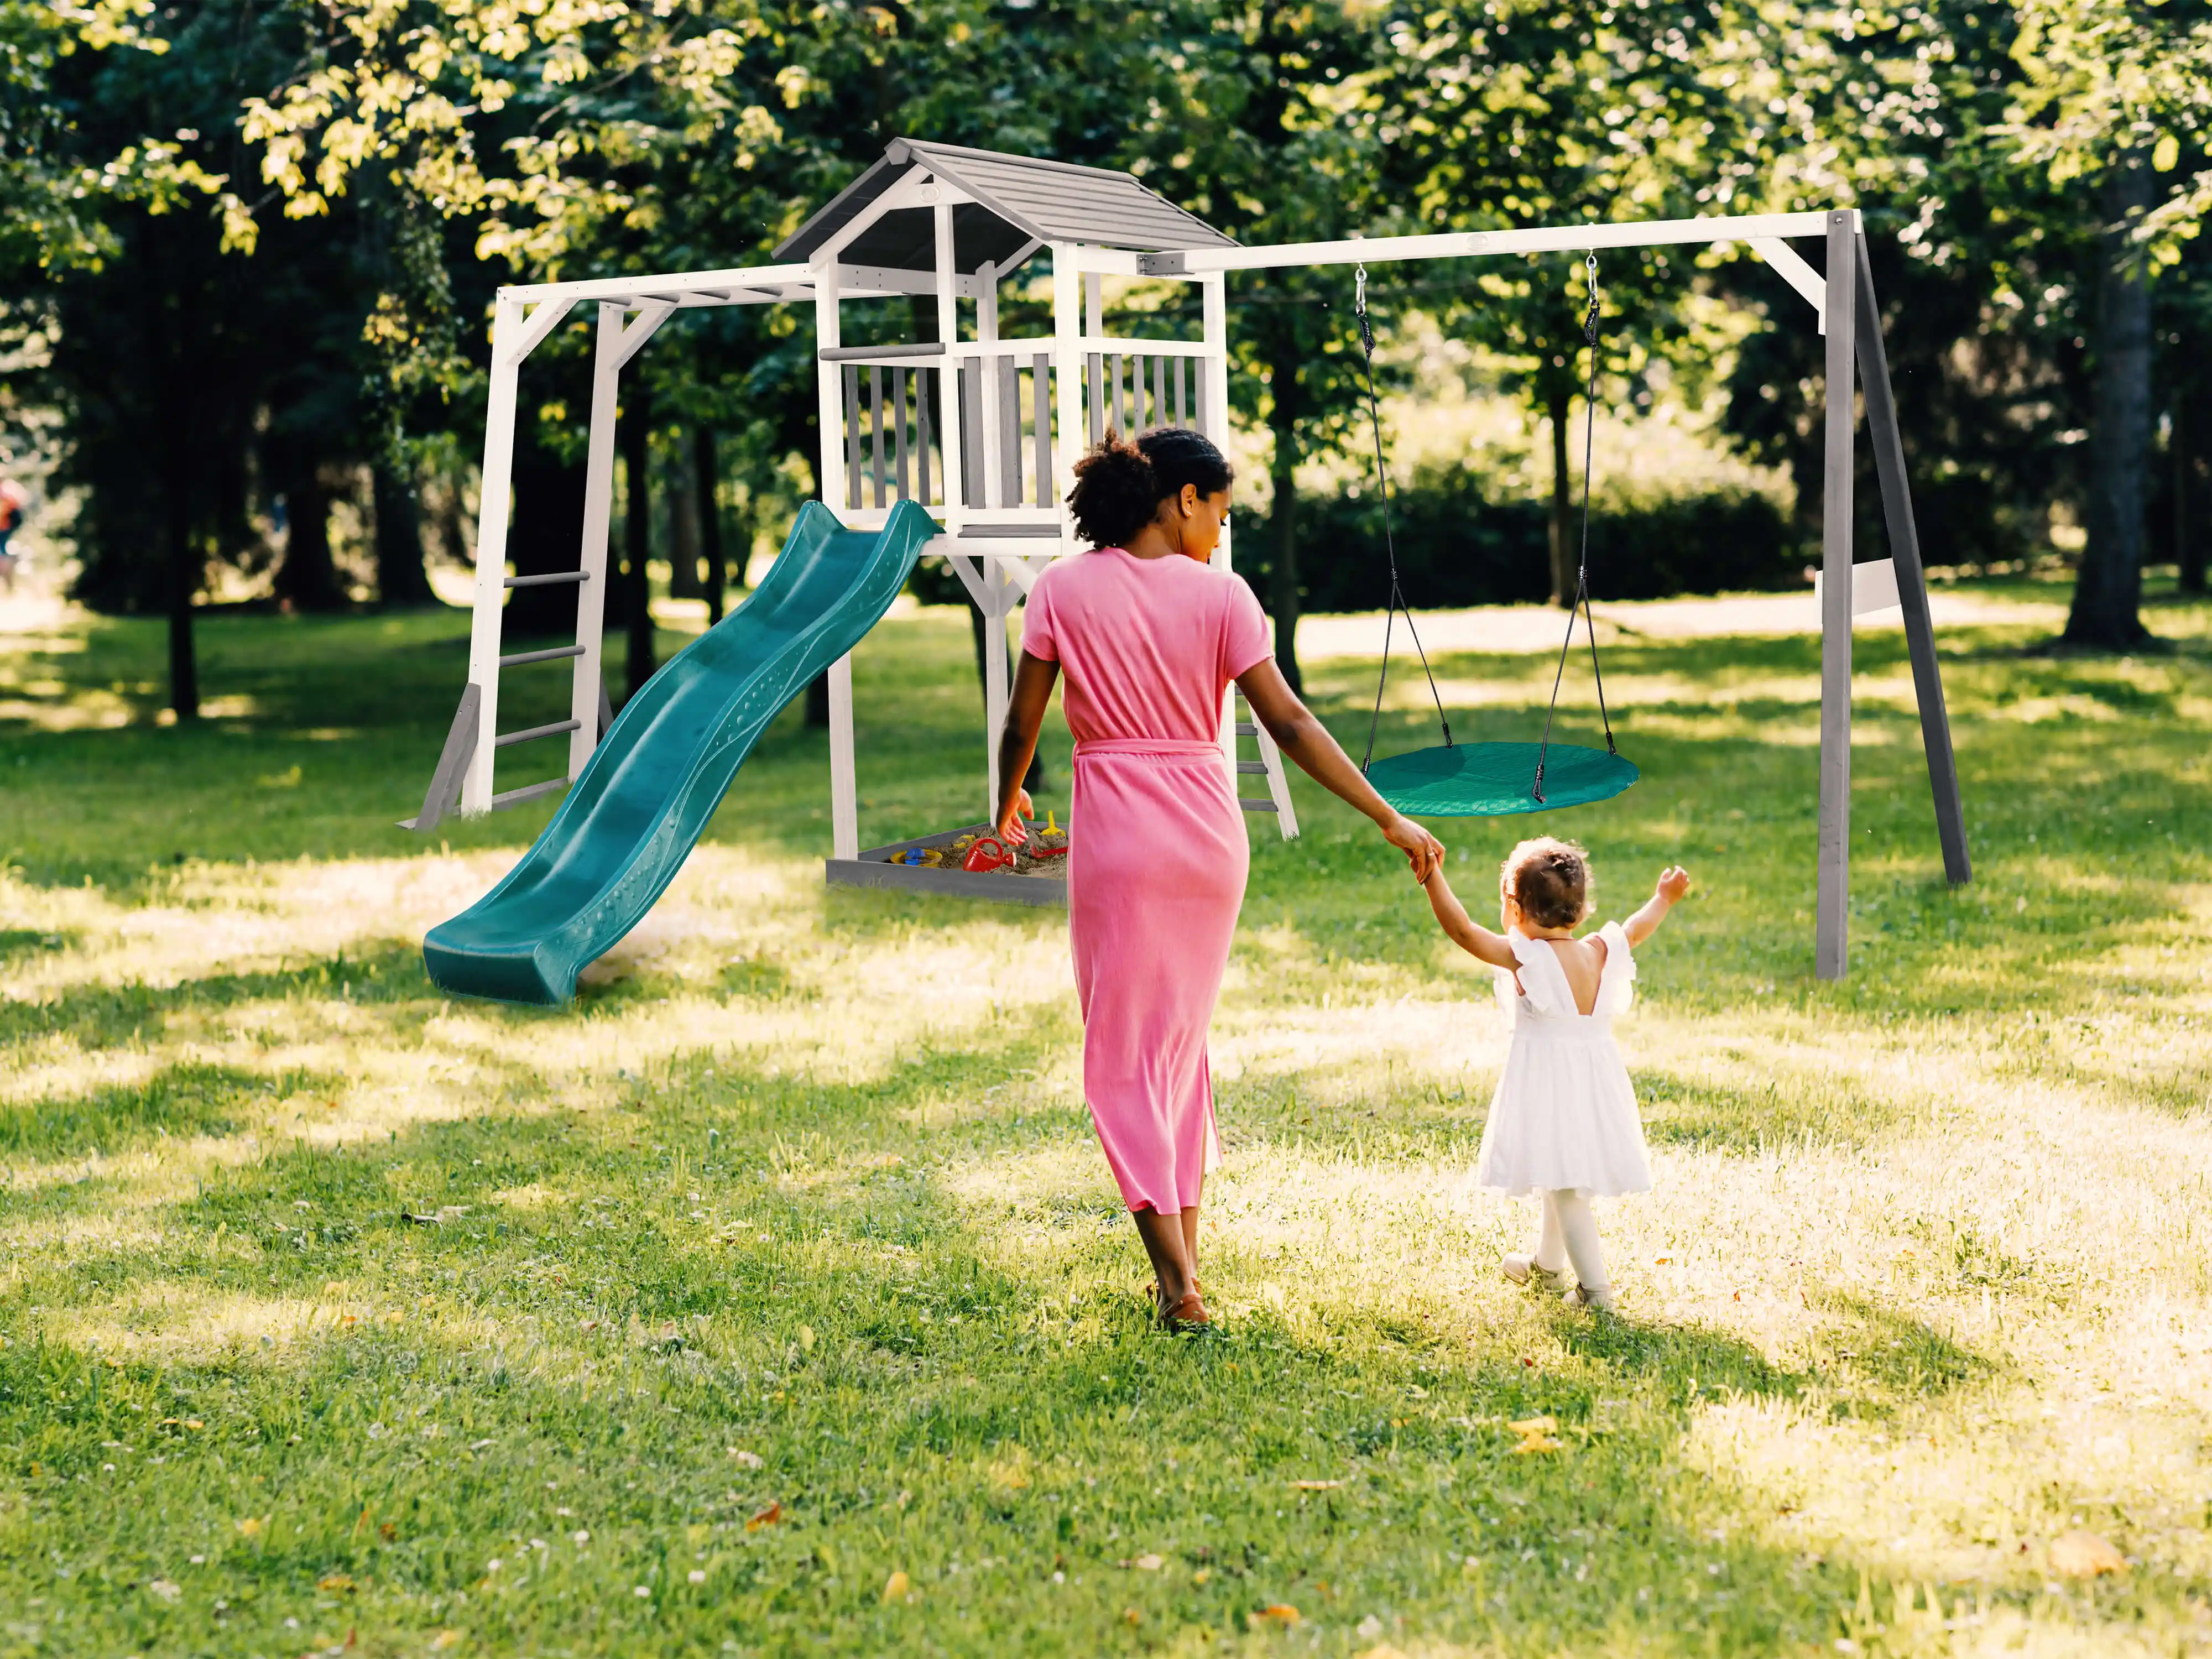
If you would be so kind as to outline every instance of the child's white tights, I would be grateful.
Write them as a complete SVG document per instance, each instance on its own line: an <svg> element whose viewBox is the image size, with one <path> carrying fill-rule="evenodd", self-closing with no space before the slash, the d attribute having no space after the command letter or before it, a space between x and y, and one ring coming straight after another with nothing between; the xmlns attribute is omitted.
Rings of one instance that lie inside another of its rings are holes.
<svg viewBox="0 0 2212 1659"><path fill-rule="evenodd" d="M1610 1291L1595 1215L1588 1198L1571 1188L1546 1191L1542 1195L1540 1234L1533 1255L1534 1265L1547 1273L1557 1275L1571 1262L1577 1279L1589 1296L1604 1296Z"/></svg>

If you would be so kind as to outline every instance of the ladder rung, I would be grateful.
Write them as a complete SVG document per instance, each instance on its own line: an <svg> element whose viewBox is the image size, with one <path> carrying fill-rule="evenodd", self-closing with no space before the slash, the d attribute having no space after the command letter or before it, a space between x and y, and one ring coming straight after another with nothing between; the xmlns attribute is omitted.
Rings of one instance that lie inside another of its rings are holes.
<svg viewBox="0 0 2212 1659"><path fill-rule="evenodd" d="M1243 811L1249 812L1277 812L1280 810L1272 799L1241 798L1239 803Z"/></svg>
<svg viewBox="0 0 2212 1659"><path fill-rule="evenodd" d="M1263 761L1240 761L1236 763L1236 770L1241 774L1266 775L1269 769Z"/></svg>
<svg viewBox="0 0 2212 1659"><path fill-rule="evenodd" d="M509 589L532 587L580 583L589 580L589 573L581 570L565 572L515 576L505 579L504 586Z"/></svg>
<svg viewBox="0 0 2212 1659"><path fill-rule="evenodd" d="M518 731L495 737L495 748L505 747L556 734L580 730L580 722L574 719Z"/></svg>
<svg viewBox="0 0 2212 1659"><path fill-rule="evenodd" d="M1259 726L1254 722L1239 721L1236 723L1235 732L1238 737L1256 737L1259 733Z"/></svg>
<svg viewBox="0 0 2212 1659"><path fill-rule="evenodd" d="M564 776L532 785L495 794L489 805L495 810L516 805L568 787L568 780Z"/></svg>
<svg viewBox="0 0 2212 1659"><path fill-rule="evenodd" d="M584 647L580 645L563 647L555 647L503 655L498 659L498 666L504 668L557 659L577 658L584 654Z"/></svg>

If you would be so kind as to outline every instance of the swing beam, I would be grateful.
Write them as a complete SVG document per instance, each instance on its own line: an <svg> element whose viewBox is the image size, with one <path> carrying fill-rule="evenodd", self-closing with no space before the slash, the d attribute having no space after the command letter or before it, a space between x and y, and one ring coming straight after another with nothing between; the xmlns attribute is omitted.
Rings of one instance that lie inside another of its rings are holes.
<svg viewBox="0 0 2212 1659"><path fill-rule="evenodd" d="M1814 971L1820 979L1841 979L1848 970L1854 470L1856 419L1853 387L1862 392L1913 678L1942 854L1948 882L1962 885L1972 878L1960 795L1923 565L1863 222L1856 209L1821 211L1371 238L1139 254L1136 264L1141 275L1188 276L1248 270L1730 243L1748 246L1814 308L1825 343L1826 386L1832 389L1824 413L1820 729ZM1789 243L1818 237L1824 246L1824 270L1815 270Z"/></svg>

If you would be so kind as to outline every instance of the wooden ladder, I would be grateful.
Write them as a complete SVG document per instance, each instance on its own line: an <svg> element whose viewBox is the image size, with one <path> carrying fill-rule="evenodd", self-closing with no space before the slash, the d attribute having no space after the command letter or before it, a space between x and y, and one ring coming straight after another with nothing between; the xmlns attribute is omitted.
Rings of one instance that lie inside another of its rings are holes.
<svg viewBox="0 0 2212 1659"><path fill-rule="evenodd" d="M1231 688L1235 739L1234 769L1239 779L1248 775L1266 777L1267 794L1264 796L1242 796L1239 804L1244 811L1275 814L1281 837L1286 840L1296 837L1299 832L1279 747L1243 703L1241 690ZM1243 758L1244 739L1252 739L1260 758L1250 760Z"/></svg>

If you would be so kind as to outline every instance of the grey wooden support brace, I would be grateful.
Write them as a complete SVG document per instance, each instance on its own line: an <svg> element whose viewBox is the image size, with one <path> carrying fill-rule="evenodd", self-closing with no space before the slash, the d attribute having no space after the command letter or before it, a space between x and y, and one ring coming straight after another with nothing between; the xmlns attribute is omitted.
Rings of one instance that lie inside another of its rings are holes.
<svg viewBox="0 0 2212 1659"><path fill-rule="evenodd" d="M603 678L598 689L598 708L595 742L603 741L614 720L614 712L605 682Z"/></svg>
<svg viewBox="0 0 2212 1659"><path fill-rule="evenodd" d="M1839 209L1827 215L1826 270L1828 329L1825 346L1825 428L1818 854L1815 914L1815 975L1819 979L1841 979L1848 969L1852 626L1854 381L1856 239L1851 211Z"/></svg>
<svg viewBox="0 0 2212 1659"><path fill-rule="evenodd" d="M1946 877L1952 884L1963 884L1972 878L1958 776L1936 653L1924 574L1865 236L1862 233L1856 240L1857 355L1868 422L1912 671Z"/></svg>
<svg viewBox="0 0 2212 1659"><path fill-rule="evenodd" d="M481 688L472 681L465 687L449 732L417 817L400 822L399 826L426 836L459 808L463 781L476 750L482 701Z"/></svg>

